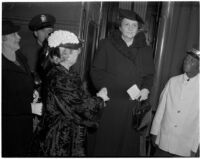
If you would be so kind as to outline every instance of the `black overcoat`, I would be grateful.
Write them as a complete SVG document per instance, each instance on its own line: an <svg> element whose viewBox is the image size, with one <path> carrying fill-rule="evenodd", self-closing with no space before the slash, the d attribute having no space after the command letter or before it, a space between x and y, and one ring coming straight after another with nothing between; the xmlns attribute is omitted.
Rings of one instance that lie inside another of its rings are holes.
<svg viewBox="0 0 200 159"><path fill-rule="evenodd" d="M30 141L32 137L32 130L33 126L32 122L31 103L33 99L33 82L29 68L27 64L26 59L20 52L16 52L18 64L20 62L20 66L16 65L15 63L10 61L2 55L2 154L4 157L7 156L19 157L27 155L27 150L29 146Z"/></svg>
<svg viewBox="0 0 200 159"><path fill-rule="evenodd" d="M152 86L154 69L153 58L153 52L151 48L147 46L145 40L144 36L136 36L132 45L127 47L126 43L122 40L120 32L116 32L109 37L109 38L102 40L100 44L97 52L95 56L94 62L91 69L91 76L94 84L97 89L104 87L108 88L108 96L110 97L110 101L107 102L107 107L103 111L101 119L100 126L97 132L96 140L96 144L94 147L94 156L139 156L139 136L134 130L132 126L132 110L136 106L136 101L131 101L126 91L130 87L135 84L141 89L146 88L150 90Z"/></svg>

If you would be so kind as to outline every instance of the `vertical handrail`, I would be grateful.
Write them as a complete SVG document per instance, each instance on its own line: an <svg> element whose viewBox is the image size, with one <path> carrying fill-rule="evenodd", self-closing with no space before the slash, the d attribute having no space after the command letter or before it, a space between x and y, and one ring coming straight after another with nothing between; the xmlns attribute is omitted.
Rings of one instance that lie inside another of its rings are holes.
<svg viewBox="0 0 200 159"><path fill-rule="evenodd" d="M161 80L161 76L163 60L164 60L163 58L166 51L165 51L167 40L168 32L170 27L169 27L171 23L170 16L172 14L173 10L174 2L169 1L167 2L163 2L161 14L161 16L158 29L157 40L155 52L155 57L154 59L156 72L155 70L154 82L151 97L151 101L153 106L153 110L156 110L159 97L159 92Z"/></svg>
<svg viewBox="0 0 200 159"><path fill-rule="evenodd" d="M83 33L88 31L85 30L86 26L86 22L87 24L86 20L87 18L86 16L87 12L86 14L86 10L85 6L87 5L87 1L86 3L84 2L82 2L82 7L81 20L81 24L79 33L80 31L80 37L81 39L85 39L85 34ZM84 47L82 48L82 52L80 64L80 75L81 79L83 79L84 73L85 63L84 58L85 60L85 51L86 47L84 43Z"/></svg>

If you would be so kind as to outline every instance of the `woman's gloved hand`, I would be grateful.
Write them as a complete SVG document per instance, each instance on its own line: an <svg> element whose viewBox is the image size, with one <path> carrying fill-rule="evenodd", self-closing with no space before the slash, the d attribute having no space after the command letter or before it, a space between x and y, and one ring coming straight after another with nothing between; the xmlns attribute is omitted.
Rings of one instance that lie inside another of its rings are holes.
<svg viewBox="0 0 200 159"><path fill-rule="evenodd" d="M35 89L33 93L33 103L37 103L38 102L40 97L39 92Z"/></svg>
<svg viewBox="0 0 200 159"><path fill-rule="evenodd" d="M42 111L43 105L42 103L31 103L31 107L33 115L34 114L42 116L40 115L42 115Z"/></svg>
<svg viewBox="0 0 200 159"><path fill-rule="evenodd" d="M140 101L142 101L148 99L148 97L149 93L150 93L148 89L144 88L140 91L140 99L139 97Z"/></svg>
<svg viewBox="0 0 200 159"><path fill-rule="evenodd" d="M108 94L107 90L108 89L104 87L96 94L98 98L99 97L102 98L104 101L105 102L109 100L110 100L110 99L107 94Z"/></svg>

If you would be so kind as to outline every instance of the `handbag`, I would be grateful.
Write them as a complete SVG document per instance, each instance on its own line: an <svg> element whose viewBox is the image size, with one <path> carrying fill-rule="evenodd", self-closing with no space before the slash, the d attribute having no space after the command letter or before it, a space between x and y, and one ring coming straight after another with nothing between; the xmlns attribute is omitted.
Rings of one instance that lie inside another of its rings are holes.
<svg viewBox="0 0 200 159"><path fill-rule="evenodd" d="M136 131L142 136L148 136L148 130L150 126L152 117L152 111L150 103L148 99L147 100L141 101L138 100L136 103L137 103L136 107L133 108L133 126Z"/></svg>

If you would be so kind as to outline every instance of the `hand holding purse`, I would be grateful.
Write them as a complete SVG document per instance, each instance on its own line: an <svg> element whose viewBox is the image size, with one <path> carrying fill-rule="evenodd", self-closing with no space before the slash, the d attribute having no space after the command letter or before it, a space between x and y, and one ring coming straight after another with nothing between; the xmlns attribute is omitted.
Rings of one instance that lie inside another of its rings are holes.
<svg viewBox="0 0 200 159"><path fill-rule="evenodd" d="M149 125L150 127L152 115L151 112L151 106L148 99L147 100L141 101L137 100L137 103L136 108L133 108L133 127L134 127L136 131L140 133L140 135L145 136L147 136L148 130Z"/></svg>

